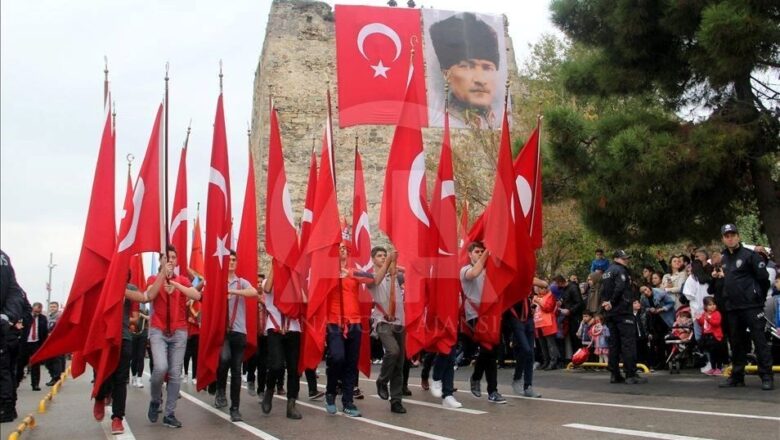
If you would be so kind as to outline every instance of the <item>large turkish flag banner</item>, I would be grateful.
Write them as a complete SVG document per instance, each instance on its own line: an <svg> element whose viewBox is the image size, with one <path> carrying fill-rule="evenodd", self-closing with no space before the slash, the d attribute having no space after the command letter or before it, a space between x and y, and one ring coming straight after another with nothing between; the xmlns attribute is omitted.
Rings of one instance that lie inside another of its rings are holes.
<svg viewBox="0 0 780 440"><path fill-rule="evenodd" d="M408 79L412 48L414 47L415 66L423 66L423 48L420 9L335 5L335 19L339 113L339 127L367 124L396 124L399 119ZM416 85L422 126L427 126L427 104L423 69L415 69L414 74L420 76L420 80L411 83Z"/></svg>

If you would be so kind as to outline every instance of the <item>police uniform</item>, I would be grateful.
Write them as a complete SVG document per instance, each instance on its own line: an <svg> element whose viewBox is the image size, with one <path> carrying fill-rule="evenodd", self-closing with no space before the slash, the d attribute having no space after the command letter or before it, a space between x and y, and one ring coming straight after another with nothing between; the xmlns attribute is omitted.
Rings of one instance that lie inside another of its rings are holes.
<svg viewBox="0 0 780 440"><path fill-rule="evenodd" d="M613 262L602 277L602 289L601 298L603 302L611 303L611 309L605 312L607 326L609 330L609 358L608 362L612 383L621 383L625 381L632 383L639 383L645 380L637 378L636 367L637 346L636 335L636 326L632 308L632 304L635 296L631 286L631 277L626 267L618 262ZM615 251L615 258L630 258L623 250ZM625 378L620 374L619 363L621 355L623 359Z"/></svg>
<svg viewBox="0 0 780 440"><path fill-rule="evenodd" d="M724 386L743 386L747 352L751 346L745 334L747 329L753 342L758 362L758 372L762 379L764 389L773 389L773 380L771 351L765 335L764 305L769 282L769 276L764 259L755 252L746 248L740 243L733 251L727 248L722 251L722 266L724 277L716 281L714 289L720 291L725 308L725 315L728 322L729 336L732 352L732 375ZM725 225L722 232L737 232L733 225Z"/></svg>
<svg viewBox="0 0 780 440"><path fill-rule="evenodd" d="M0 423L11 422L17 418L16 407L16 385L15 375L16 359L18 355L20 331L13 326L21 321L30 314L31 308L24 292L18 284L15 278L15 274L9 258L4 252L0 250L0 382Z"/></svg>

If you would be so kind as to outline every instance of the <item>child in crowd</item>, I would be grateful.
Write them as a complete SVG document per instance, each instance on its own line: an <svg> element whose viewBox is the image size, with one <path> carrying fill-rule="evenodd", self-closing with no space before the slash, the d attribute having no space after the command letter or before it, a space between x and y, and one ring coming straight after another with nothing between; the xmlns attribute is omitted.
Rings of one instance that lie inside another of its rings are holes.
<svg viewBox="0 0 780 440"><path fill-rule="evenodd" d="M689 341L693 335L693 320L690 312L688 308L684 308L678 311L676 319L674 323L671 335L666 339L677 339L683 341Z"/></svg>
<svg viewBox="0 0 780 440"><path fill-rule="evenodd" d="M635 299L632 304L634 319L637 331L637 362L647 365L649 360L649 349L648 316L647 309L643 307L639 299Z"/></svg>
<svg viewBox="0 0 780 440"><path fill-rule="evenodd" d="M717 376L721 375L723 366L726 361L727 352L721 324L723 320L719 311L718 311L713 296L708 296L703 299L704 311L697 319L698 324L702 327L701 347L708 352L712 369L706 372L706 374Z"/></svg>
<svg viewBox="0 0 780 440"><path fill-rule="evenodd" d="M587 310L583 312L582 320L579 327L575 335L580 338L582 346L589 346L592 340L590 334L591 322L593 318L593 313Z"/></svg>
<svg viewBox="0 0 780 440"><path fill-rule="evenodd" d="M606 325L602 325L603 317L601 314L597 313L592 317L592 324L589 331L591 339L592 339L594 348L594 354L599 355L599 362L607 364L609 351L608 344L609 331Z"/></svg>

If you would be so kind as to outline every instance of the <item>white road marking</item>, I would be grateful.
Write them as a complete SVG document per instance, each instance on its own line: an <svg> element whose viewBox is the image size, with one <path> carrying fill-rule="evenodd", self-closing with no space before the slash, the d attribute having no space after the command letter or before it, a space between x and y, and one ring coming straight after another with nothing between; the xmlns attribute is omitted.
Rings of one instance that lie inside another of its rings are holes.
<svg viewBox="0 0 780 440"><path fill-rule="evenodd" d="M105 406L105 412L107 416L101 423L101 427L102 427L107 439L118 440L134 440L136 439L134 435L126 418L123 421L125 430L123 434L116 435L112 434L111 430L111 426L112 420L110 416L112 410L112 406Z"/></svg>
<svg viewBox="0 0 780 440"><path fill-rule="evenodd" d="M619 434L640 437L667 440L712 440L706 438L669 434L635 430L597 426L584 424L573 423L571 424L561 425L570 428L592 431Z"/></svg>
<svg viewBox="0 0 780 440"><path fill-rule="evenodd" d="M663 412L680 413L709 416L714 416L764 420L776 421L780 421L780 417L758 415L705 411L701 411L684 409L655 407L634 405L610 403L582 401L576 401L559 399L543 398L533 398L509 394L501 394L505 397L538 401L560 403L593 406L597 406L621 408L644 410ZM466 390L458 390L458 392L465 393L471 395L471 392ZM410 386L421 387L420 385L414 384L410 384Z"/></svg>
<svg viewBox="0 0 780 440"><path fill-rule="evenodd" d="M270 434L244 422L230 422L230 418L229 415L207 404L186 392L180 389L181 396L198 406L244 430L254 435L259 438L266 440L280 440L280 439ZM144 375L150 377L149 373L144 373Z"/></svg>
<svg viewBox="0 0 780 440"><path fill-rule="evenodd" d="M429 402L409 399L404 398L402 401L404 403L408 403L416 405L429 407L439 409L464 413L469 414L478 415L487 414L487 412L479 410L464 408L448 408L441 405ZM376 398L381 398L376 394L374 394L369 396Z"/></svg>

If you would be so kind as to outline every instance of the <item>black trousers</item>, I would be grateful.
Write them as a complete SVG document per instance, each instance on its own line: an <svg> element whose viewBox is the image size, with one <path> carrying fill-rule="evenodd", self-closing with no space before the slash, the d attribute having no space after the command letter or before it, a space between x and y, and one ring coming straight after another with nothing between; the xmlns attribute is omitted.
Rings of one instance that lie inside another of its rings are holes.
<svg viewBox="0 0 780 440"><path fill-rule="evenodd" d="M24 376L24 370L33 354L39 349L42 344L40 340L36 342L22 342L22 346L17 365L17 388ZM38 387L40 382L40 364L31 364L30 369L31 385L34 389Z"/></svg>
<svg viewBox="0 0 780 440"><path fill-rule="evenodd" d="M197 376L197 363L198 353L199 335L196 334L189 337L186 345L184 358L183 365L184 374L188 374L189 370L189 364L191 359L192 365L191 372L191 377L194 378Z"/></svg>
<svg viewBox="0 0 780 440"><path fill-rule="evenodd" d="M131 372L133 377L142 377L144 369L146 348L148 337L147 333L145 332L140 335L133 335L131 341L131 360L130 364Z"/></svg>
<svg viewBox="0 0 780 440"><path fill-rule="evenodd" d="M101 386L96 396L96 400L102 400L110 395L112 398L112 418L116 418L123 419L125 415L127 392L127 387L129 380L129 374L132 351L132 341L123 339L121 349L119 362L115 371L104 382Z"/></svg>
<svg viewBox="0 0 780 440"><path fill-rule="evenodd" d="M276 331L269 331L267 336L268 354L268 374L266 386L271 389L278 383L280 379L285 373L285 368L287 375L287 397L290 399L298 399L300 386L299 377L297 369L298 365L300 350L300 332L287 332L283 334Z"/></svg>
<svg viewBox="0 0 780 440"><path fill-rule="evenodd" d="M745 368L747 361L746 355L750 348L750 342L746 333L748 329L754 346L758 364L758 374L763 378L773 376L772 369L772 359L770 347L766 340L764 314L763 309L750 309L730 311L726 313L732 350L732 377L738 379L744 378Z"/></svg>
<svg viewBox="0 0 780 440"><path fill-rule="evenodd" d="M217 373L217 387L218 393L225 393L227 382L228 369L231 374L231 385L230 389L231 409L238 409L240 402L240 394L242 382L241 369L243 359L243 355L246 345L246 335L238 332L228 331L225 337L220 355L220 361Z"/></svg>
<svg viewBox="0 0 780 440"><path fill-rule="evenodd" d="M16 402L16 372L13 366L16 360L12 358L11 350L9 346L4 340L0 340L0 408L3 412L3 422L7 421L8 415L12 413ZM5 335L0 334L0 338L5 339Z"/></svg>
<svg viewBox="0 0 780 440"><path fill-rule="evenodd" d="M637 342L637 334L636 327L633 316L612 316L607 319L607 326L609 330L609 343L608 367L613 377L620 374L619 364L621 356L623 360L623 367L626 377L631 377L636 376Z"/></svg>
<svg viewBox="0 0 780 440"><path fill-rule="evenodd" d="M268 352L267 343L267 337L264 335L257 335L257 349L254 355L249 358L246 363L247 375L247 382L252 384L256 383L257 393L264 393L268 370L267 363Z"/></svg>

